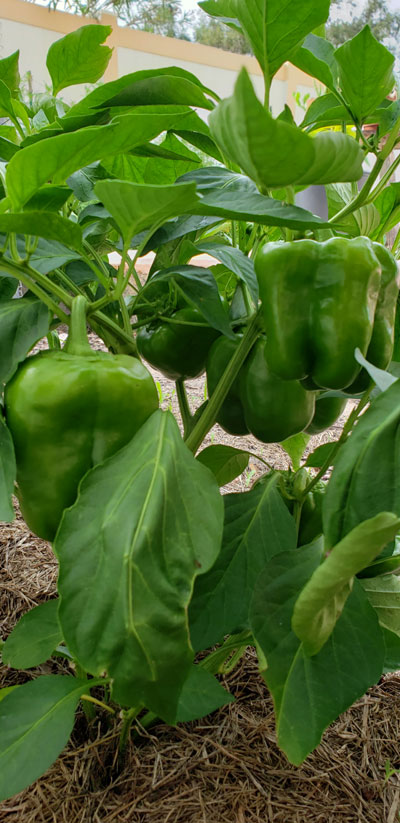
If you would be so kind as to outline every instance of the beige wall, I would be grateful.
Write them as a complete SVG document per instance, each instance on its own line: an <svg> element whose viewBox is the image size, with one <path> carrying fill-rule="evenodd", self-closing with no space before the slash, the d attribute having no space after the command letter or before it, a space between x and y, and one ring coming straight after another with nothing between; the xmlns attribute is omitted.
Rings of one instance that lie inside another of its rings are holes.
<svg viewBox="0 0 400 823"><path fill-rule="evenodd" d="M211 47L120 27L113 15L102 15L101 24L112 25L113 31L107 43L115 48L104 79L110 80L127 73L142 69L160 68L170 65L177 65L194 73L206 85L213 89L222 97L230 96L238 72L243 65L247 67L258 95L263 98L263 82L260 68L254 58L230 53ZM33 91L44 91L50 80L45 64L47 49L56 40L85 23L93 23L97 21L62 12L56 12L23 0L0 0L0 58L5 57L19 49L21 75L31 71ZM298 90L315 94L312 79L289 64L285 64L278 72L272 84L271 103L273 112L276 116L287 102L294 114L299 115L292 94ZM75 101L86 92L86 86L76 86L63 90L62 97L69 102Z"/></svg>

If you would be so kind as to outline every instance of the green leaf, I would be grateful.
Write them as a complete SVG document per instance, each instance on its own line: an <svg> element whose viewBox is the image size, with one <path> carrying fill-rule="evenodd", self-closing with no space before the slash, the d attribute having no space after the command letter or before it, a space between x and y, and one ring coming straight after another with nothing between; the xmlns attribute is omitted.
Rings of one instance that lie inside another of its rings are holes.
<svg viewBox="0 0 400 823"><path fill-rule="evenodd" d="M60 267L69 261L74 260L80 260L80 253L55 241L49 241L39 237L38 243L29 261L30 267L42 274L47 274L55 269ZM17 243L19 252L24 254L25 250L25 243L24 238L18 238Z"/></svg>
<svg viewBox="0 0 400 823"><path fill-rule="evenodd" d="M308 456L305 464L307 467L320 468L325 464L333 450L335 446L335 442L331 442L329 443L325 443L319 446Z"/></svg>
<svg viewBox="0 0 400 823"><path fill-rule="evenodd" d="M112 48L101 45L112 32L112 27L94 24L92 25L85 25L57 40L50 47L47 54L46 63L53 85L53 95L55 96L63 89L72 85L84 83L95 83L102 77L112 54Z"/></svg>
<svg viewBox="0 0 400 823"><path fill-rule="evenodd" d="M188 265L181 265L162 270L154 276L151 280L168 280L173 278L187 299L196 306L211 326L232 339L235 337L230 324L228 316L220 297L216 281L211 271L207 268Z"/></svg>
<svg viewBox="0 0 400 823"><path fill-rule="evenodd" d="M82 231L79 225L53 212L37 211L26 211L19 214L0 214L0 232L7 233L12 232L42 237L49 240L56 240L74 249L82 249Z"/></svg>
<svg viewBox="0 0 400 823"><path fill-rule="evenodd" d="M355 358L365 369L375 383L377 387L382 393L394 383L395 383L397 378L387 371L378 368L369 362L361 353L360 349L356 348L354 354Z"/></svg>
<svg viewBox="0 0 400 823"><path fill-rule="evenodd" d="M183 686L178 705L176 722L188 722L201 718L234 701L235 698L217 681L215 677L199 665L193 665L190 670L189 675Z"/></svg>
<svg viewBox="0 0 400 823"><path fill-rule="evenodd" d="M380 222L380 216L375 204L371 203L362 206L339 220L335 222L335 229L347 233L345 234L352 237L361 236L373 237ZM341 183L331 184L326 186L329 219L338 213L343 207L348 205L353 199L357 193L351 184L347 183L342 184Z"/></svg>
<svg viewBox="0 0 400 823"><path fill-rule="evenodd" d="M340 123L354 123L351 115L343 105L339 105L336 96L331 93L317 97L310 105L301 124L301 128L309 130L318 126L342 125Z"/></svg>
<svg viewBox="0 0 400 823"><path fill-rule="evenodd" d="M202 94L210 92L194 74L182 68L174 66L169 66L165 68L159 68L134 72L110 82L103 84L92 91L76 104L70 108L65 119L69 120L78 116L93 114L94 109L108 106L108 101L124 94L124 90L130 89L130 93L134 95L134 85L138 87L138 100L140 93L141 105L150 108L159 105L173 105L172 97L165 99L162 94L162 90L166 91L170 89L169 93L177 94L172 85L174 79L178 79L178 89L185 89L185 94L195 94L191 86L196 85ZM144 92L145 88L149 89L153 87L152 99L146 98ZM64 117L59 121L64 127ZM184 85L180 84L179 80L185 80ZM207 130L206 123L203 128ZM138 101L133 105L138 106Z"/></svg>
<svg viewBox="0 0 400 823"><path fill-rule="evenodd" d="M18 282L15 278L11 276L3 275L0 263L0 301L7 300L13 297L18 287Z"/></svg>
<svg viewBox="0 0 400 823"><path fill-rule="evenodd" d="M338 69L335 58L335 50L332 44L324 38L311 33L305 39L301 46L290 56L290 62L299 68L307 74L318 79L328 88L332 90L336 88Z"/></svg>
<svg viewBox="0 0 400 823"><path fill-rule="evenodd" d="M18 365L26 356L35 343L47 334L49 329L49 310L39 299L28 297L0 302L0 382L5 382L10 379Z"/></svg>
<svg viewBox="0 0 400 823"><path fill-rule="evenodd" d="M153 138L165 129L169 128L185 117L187 111L183 108L163 114L127 114L116 117L110 124L103 126L92 126L73 132L56 136L29 146L16 153L8 165L6 176L8 194L17 208L23 206L42 185L50 181L54 183L63 183L73 172L106 156L128 150Z"/></svg>
<svg viewBox="0 0 400 823"><path fill-rule="evenodd" d="M12 96L16 96L19 90L20 79L19 68L19 50L18 50L7 57L0 60L0 79L8 88Z"/></svg>
<svg viewBox="0 0 400 823"><path fill-rule="evenodd" d="M16 476L16 463L13 442L11 435L2 415L0 415L0 521L7 522L12 522L15 518L15 514L12 502L12 495L14 492L14 487Z"/></svg>
<svg viewBox="0 0 400 823"><path fill-rule="evenodd" d="M355 140L347 135L335 132L325 132L311 138L297 127L279 119L275 120L257 98L247 71L243 68L237 80L233 96L223 101L210 115L209 121L212 135L226 156L241 167L252 180L262 189L279 188L294 184L314 184L358 180L362 175L363 152Z"/></svg>
<svg viewBox="0 0 400 823"><path fill-rule="evenodd" d="M397 380L393 385L375 398L365 413L361 416L349 438L340 448L324 499L323 510L324 533L328 549L337 543L359 523L383 511L392 511L400 516L400 440L399 436L400 416L400 380Z"/></svg>
<svg viewBox="0 0 400 823"><path fill-rule="evenodd" d="M15 669L28 669L40 665L49 659L57 646L62 642L62 635L58 620L58 600L54 599L38 605L22 616L5 642L2 651L3 663Z"/></svg>
<svg viewBox="0 0 400 823"><path fill-rule="evenodd" d="M96 183L94 188L95 192L120 227L125 244L130 242L131 238L142 230L159 224L186 211L197 202L196 187L194 183L159 186L144 185L117 180L109 180Z"/></svg>
<svg viewBox="0 0 400 823"><path fill-rule="evenodd" d="M31 211L54 211L58 212L66 202L71 195L71 189L67 186L45 185L39 189L27 203L24 210Z"/></svg>
<svg viewBox="0 0 400 823"><path fill-rule="evenodd" d="M210 110L215 106L210 100L206 98L199 83L194 83L183 76L158 72L155 75L154 70L137 73L143 76L126 85L120 92L101 102L101 107L107 108L118 107L128 107L154 105L187 105Z"/></svg>
<svg viewBox="0 0 400 823"><path fill-rule="evenodd" d="M82 202L86 202L97 199L94 192L94 185L100 180L106 179L108 176L106 170L98 161L76 171L68 177L67 182L68 186L73 192L76 198Z"/></svg>
<svg viewBox="0 0 400 823"><path fill-rule="evenodd" d="M0 78L0 112L6 115L13 120L15 119L14 109L13 105L13 101L10 90L4 81Z"/></svg>
<svg viewBox="0 0 400 823"><path fill-rule="evenodd" d="M149 251L158 249L162 246L187 235L195 237L196 233L205 230L210 226L214 226L223 221L223 218L213 217L203 217L195 215L184 215L167 222L152 235L143 252L145 254ZM141 244L145 238L145 232L131 239L133 248L137 248L139 244Z"/></svg>
<svg viewBox="0 0 400 823"><path fill-rule="evenodd" d="M247 286L252 297L256 305L258 300L258 284L255 272L253 260L249 258L239 249L226 244L216 242L212 241L202 241L195 243L199 253L209 254L217 259L226 266L226 268L235 273L239 279L243 281Z"/></svg>
<svg viewBox="0 0 400 823"><path fill-rule="evenodd" d="M377 613L379 622L381 626L396 634L400 637L400 580L396 575L391 574L383 576L360 580L362 587L366 593L371 604Z"/></svg>
<svg viewBox="0 0 400 823"><path fill-rule="evenodd" d="M4 137L0 136L0 159L4 161L8 161L21 149L11 141Z"/></svg>
<svg viewBox="0 0 400 823"><path fill-rule="evenodd" d="M329 14L329 0L321 0L317 3L313 0L292 0L284 5L278 0L248 0L244 3L240 0L234 0L232 7L235 11L235 15L239 21L252 46L255 55L265 76L270 80L286 60L290 59L291 54L307 35L320 25L326 22Z"/></svg>
<svg viewBox="0 0 400 823"><path fill-rule="evenodd" d="M14 686L7 687L0 689L0 702L10 693L15 689L18 688L18 685L14 685Z"/></svg>
<svg viewBox="0 0 400 823"><path fill-rule="evenodd" d="M217 17L220 21L225 23L236 29L241 32L239 22L236 18L236 9L235 0L204 0L198 4L208 15Z"/></svg>
<svg viewBox="0 0 400 823"><path fill-rule="evenodd" d="M88 682L61 675L48 675L39 677L20 686L2 700L0 704L0 801L11 797L21 791L44 773L56 759L66 745L73 727L75 711L81 695L89 689Z"/></svg>
<svg viewBox="0 0 400 823"><path fill-rule="evenodd" d="M311 656L317 654L330 636L348 598L351 592L356 574L371 563L385 546L395 537L400 528L400 519L392 512L384 512L359 524L334 547L324 561L314 572L301 592L294 606L292 621L292 628L299 639L303 641L303 647L306 654Z"/></svg>
<svg viewBox="0 0 400 823"><path fill-rule="evenodd" d="M367 24L358 34L338 48L335 53L336 60L339 67L339 83L342 93L354 116L360 122L375 109L378 104L391 92L395 84L393 72L394 57L373 35Z"/></svg>
<svg viewBox="0 0 400 823"><path fill-rule="evenodd" d="M307 657L300 642L291 629L291 621L293 606L302 588L319 564L321 555L318 547L311 546L278 555L266 566L257 584L252 606L251 626L256 642L267 662L267 669L262 672L274 700L278 743L292 764L299 765L318 744L325 729L381 676L385 651L382 634L376 615L360 585L357 581L331 636L321 651L313 657Z"/></svg>
<svg viewBox="0 0 400 823"><path fill-rule="evenodd" d="M385 629L382 630L384 638L386 653L384 663L383 674L400 670L400 637L392 632Z"/></svg>
<svg viewBox="0 0 400 823"><path fill-rule="evenodd" d="M250 604L257 579L265 564L276 554L296 546L297 540L295 523L277 489L277 476L257 485L249 492L224 496L225 512L225 525L221 552L210 571L197 580L189 612L192 642L196 651L207 648L222 639L226 635L248 628Z"/></svg>
<svg viewBox="0 0 400 823"><path fill-rule="evenodd" d="M178 177L194 168L198 167L201 162L199 157L191 151L177 138L172 134L167 134L161 145L149 144L139 147L139 151L133 148L129 154L121 154L109 159L103 159L102 165L109 177L131 182L162 185L175 183Z"/></svg>
<svg viewBox="0 0 400 823"><path fill-rule="evenodd" d="M184 444L174 417L169 412L154 413L125 448L86 475L80 486L77 503L65 512L55 542L55 549L60 562L59 590L61 599L59 616L66 644L74 656L86 670L94 674L106 670L113 679L113 697L123 705L136 706L142 704L170 723L175 723L180 693L190 670L193 656L188 634L187 611L196 575L205 573L214 561L219 550L222 532L223 505L216 482L211 473L196 460Z"/></svg>
<svg viewBox="0 0 400 823"><path fill-rule="evenodd" d="M196 459L201 463L209 468L215 476L219 486L223 486L228 484L245 471L249 461L249 454L248 452L229 446L220 444L208 446L197 455Z"/></svg>
<svg viewBox="0 0 400 823"><path fill-rule="evenodd" d="M297 471L300 467L302 458L311 436L301 431L301 433L294 435L286 440L281 442L280 445L290 457L294 471Z"/></svg>

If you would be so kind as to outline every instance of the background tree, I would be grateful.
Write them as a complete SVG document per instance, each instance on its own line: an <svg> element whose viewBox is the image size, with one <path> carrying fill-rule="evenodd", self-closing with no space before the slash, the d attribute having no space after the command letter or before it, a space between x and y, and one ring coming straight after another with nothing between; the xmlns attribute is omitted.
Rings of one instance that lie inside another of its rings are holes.
<svg viewBox="0 0 400 823"><path fill-rule="evenodd" d="M196 42L241 54L251 54L251 49L250 44L244 35L232 28L207 15L200 9L194 16L193 25L193 35Z"/></svg>
<svg viewBox="0 0 400 823"><path fill-rule="evenodd" d="M180 0L49 0L49 8L63 10L67 9L75 13L96 18L103 12L113 12L126 26L167 36L183 39L190 39L189 26L192 16L191 12L183 12Z"/></svg>

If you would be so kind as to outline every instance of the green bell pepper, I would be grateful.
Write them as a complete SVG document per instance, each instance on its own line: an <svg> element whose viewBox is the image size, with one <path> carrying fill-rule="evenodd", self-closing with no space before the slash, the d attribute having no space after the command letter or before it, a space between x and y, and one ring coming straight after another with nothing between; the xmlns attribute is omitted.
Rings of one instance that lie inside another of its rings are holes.
<svg viewBox="0 0 400 823"><path fill-rule="evenodd" d="M255 265L258 280L267 336L266 358L271 371L284 380L311 378L317 387L329 389L343 389L354 381L361 368L353 356L357 346L365 357L372 337L375 313L381 281L381 266L371 242L368 238L360 237L351 240L336 237L320 243L308 239L285 243L268 243L258 252Z"/></svg>
<svg viewBox="0 0 400 823"><path fill-rule="evenodd" d="M335 422L342 414L347 403L346 399L339 397L327 397L323 396L317 396L315 406L315 412L311 422L305 431L311 435L317 434L332 426Z"/></svg>
<svg viewBox="0 0 400 823"><path fill-rule="evenodd" d="M315 394L305 390L298 381L284 381L270 372L265 360L265 340L262 336L256 343L242 367L217 415L217 422L229 433L237 435L250 433L263 443L280 442L292 435L304 430L311 422L315 407ZM220 378L240 341L233 341L222 338L213 344L207 360L207 378L209 395L213 393Z"/></svg>
<svg viewBox="0 0 400 823"><path fill-rule="evenodd" d="M161 318L139 329L136 339L138 351L145 360L169 379L174 380L199 377L204 371L208 352L212 344L221 333L208 325L201 313L196 308L186 307L175 312L168 318Z"/></svg>
<svg viewBox="0 0 400 823"><path fill-rule="evenodd" d="M145 421L158 408L158 393L151 375L138 359L127 355L115 355L91 349L86 335L86 299L80 296L73 301L69 337L63 350L53 349L28 357L21 365L5 389L5 415L14 442L17 466L17 491L23 516L32 532L45 539L53 541L64 509L74 504L80 479L91 468L104 460L128 443Z"/></svg>

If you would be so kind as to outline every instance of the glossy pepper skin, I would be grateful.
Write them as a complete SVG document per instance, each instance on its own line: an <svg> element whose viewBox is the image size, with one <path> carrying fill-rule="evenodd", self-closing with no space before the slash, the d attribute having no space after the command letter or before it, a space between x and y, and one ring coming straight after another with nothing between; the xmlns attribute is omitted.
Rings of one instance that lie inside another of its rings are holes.
<svg viewBox="0 0 400 823"><path fill-rule="evenodd" d="M265 340L260 338L253 348L240 373L240 395L243 407L245 421L251 434L261 441L267 443L280 442L291 436L304 430L310 423L313 417L315 408L315 395L305 390L298 381L283 381L269 370L265 358Z"/></svg>
<svg viewBox="0 0 400 823"><path fill-rule="evenodd" d="M263 310L267 340L266 357L270 369L284 380L311 378L317 387L329 389L343 389L354 381L361 368L353 356L357 346L365 356L371 340L381 278L381 266L369 238L359 237L354 239L332 238L322 243L306 239L293 242L266 244L258 253L255 264Z"/></svg>
<svg viewBox="0 0 400 823"><path fill-rule="evenodd" d="M39 536L50 541L54 539L63 511L75 501L79 482L87 471L126 445L146 420L158 408L158 396L155 384L148 371L137 358L125 355L115 355L92 350L87 340L85 318L85 298L79 296L73 304L69 337L64 350L52 349L27 358L21 365L5 389L5 409L7 422L13 438L16 453L18 494L22 513L30 529Z"/></svg>
<svg viewBox="0 0 400 823"><path fill-rule="evenodd" d="M204 372L208 351L220 333L207 324L204 318L199 311L193 308L188 307L177 310L170 318L171 322L158 320L139 329L136 339L138 351L143 358L166 377L172 380L192 378L198 377Z"/></svg>
<svg viewBox="0 0 400 823"><path fill-rule="evenodd" d="M305 390L298 381L283 381L269 371L264 357L265 339L261 337L256 343L242 367L221 408L216 421L227 431L232 434L243 434L250 433L263 443L279 442L305 429L313 417L315 405L315 395ZM240 341L226 341L225 337L215 343L210 351L207 363L208 390L211 395Z"/></svg>
<svg viewBox="0 0 400 823"><path fill-rule="evenodd" d="M320 433L333 425L343 412L347 402L346 398L336 397L326 397L322 396L316 398L314 415L311 422L306 430L307 433L313 435Z"/></svg>
<svg viewBox="0 0 400 823"><path fill-rule="evenodd" d="M390 364L394 348L395 322L397 301L399 291L397 262L389 250L375 241L372 245L381 267L382 275L375 315L372 335L365 358L379 369L385 370ZM355 381L346 389L350 393L359 393L364 391L371 385L372 381L365 369L362 369Z"/></svg>

